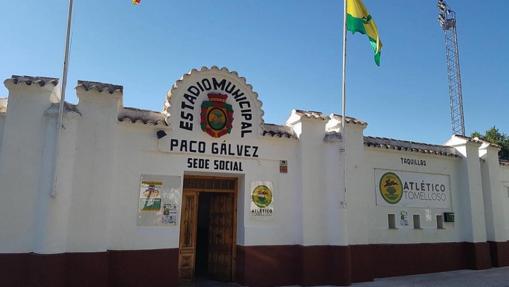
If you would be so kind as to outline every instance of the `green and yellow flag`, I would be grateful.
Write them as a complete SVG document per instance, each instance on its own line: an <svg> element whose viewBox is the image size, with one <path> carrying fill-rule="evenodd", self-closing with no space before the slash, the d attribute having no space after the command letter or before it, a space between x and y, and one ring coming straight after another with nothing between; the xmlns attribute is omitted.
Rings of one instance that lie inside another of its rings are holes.
<svg viewBox="0 0 509 287"><path fill-rule="evenodd" d="M359 32L368 36L371 45L375 54L374 58L377 65L380 66L381 51L382 47L382 43L380 39L377 27L374 21L361 0L344 0L347 1L347 30L353 32L351 33Z"/></svg>

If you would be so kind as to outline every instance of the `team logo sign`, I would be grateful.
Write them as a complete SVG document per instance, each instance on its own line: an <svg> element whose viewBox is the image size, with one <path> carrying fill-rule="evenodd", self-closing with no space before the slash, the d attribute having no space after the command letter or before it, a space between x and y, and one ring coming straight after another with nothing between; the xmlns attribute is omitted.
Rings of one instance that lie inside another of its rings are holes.
<svg viewBox="0 0 509 287"><path fill-rule="evenodd" d="M255 181L251 183L251 199L250 208L251 216L260 217L265 217L267 218L273 216L274 207L273 209L274 201L272 183L268 181Z"/></svg>
<svg viewBox="0 0 509 287"><path fill-rule="evenodd" d="M252 202L259 208L267 208L272 202L272 192L269 187L268 187L264 185L260 185L256 187L255 187L252 193Z"/></svg>
<svg viewBox="0 0 509 287"><path fill-rule="evenodd" d="M381 177L379 185L379 189L382 196L384 200L390 204L394 204L398 203L401 199L403 195L403 187L402 182L398 175L392 172L387 172Z"/></svg>
<svg viewBox="0 0 509 287"><path fill-rule="evenodd" d="M202 103L201 108L201 129L212 137L217 138L230 133L232 129L233 115L233 109L231 105L226 103L227 95L220 94L216 93L209 93L208 96L209 100Z"/></svg>

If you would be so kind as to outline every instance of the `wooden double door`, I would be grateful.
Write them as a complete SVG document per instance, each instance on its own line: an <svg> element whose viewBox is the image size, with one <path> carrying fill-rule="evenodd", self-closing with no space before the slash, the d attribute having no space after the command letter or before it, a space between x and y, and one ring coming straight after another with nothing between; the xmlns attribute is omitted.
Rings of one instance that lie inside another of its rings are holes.
<svg viewBox="0 0 509 287"><path fill-rule="evenodd" d="M232 281L234 272L236 223L236 200L237 180L233 178L220 178L186 177L184 181L184 188L182 205L179 252L179 276L181 281L189 281L198 276L221 281Z"/></svg>

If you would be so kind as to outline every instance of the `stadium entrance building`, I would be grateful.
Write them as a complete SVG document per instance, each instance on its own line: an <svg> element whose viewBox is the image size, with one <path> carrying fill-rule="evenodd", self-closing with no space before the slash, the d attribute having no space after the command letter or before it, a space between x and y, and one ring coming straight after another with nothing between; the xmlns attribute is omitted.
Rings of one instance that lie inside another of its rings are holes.
<svg viewBox="0 0 509 287"><path fill-rule="evenodd" d="M79 80L76 90L79 101L78 105L66 104L58 161L54 162L58 107L57 78L15 76L5 81L10 96L0 101L0 286L174 286L200 278L206 278L250 286L311 285L347 285L380 277L464 269L479 269L509 265L509 164L498 161L498 147L477 139L452 136L443 146L364 136L367 123L357 119L293 109L285 125L266 124L263 119L262 103L245 79L225 68L212 67L193 70L175 83L168 93L162 113L123 107L121 86ZM347 127L340 129L344 119Z"/></svg>

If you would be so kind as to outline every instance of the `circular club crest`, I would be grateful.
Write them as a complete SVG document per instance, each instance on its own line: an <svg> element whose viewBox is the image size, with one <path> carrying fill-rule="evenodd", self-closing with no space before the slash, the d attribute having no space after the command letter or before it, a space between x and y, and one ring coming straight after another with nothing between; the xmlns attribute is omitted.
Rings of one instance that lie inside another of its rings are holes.
<svg viewBox="0 0 509 287"><path fill-rule="evenodd" d="M380 193L384 200L390 204L394 204L398 203L401 199L403 195L403 187L402 182L398 175L392 172L387 172L382 176L380 180L379 187Z"/></svg>
<svg viewBox="0 0 509 287"><path fill-rule="evenodd" d="M255 188L254 189L252 193L252 202L259 208L265 208L269 206L272 202L272 192L269 187L268 187L264 185L260 185Z"/></svg>
<svg viewBox="0 0 509 287"><path fill-rule="evenodd" d="M226 125L227 121L227 116L224 110L216 107L212 107L212 108L208 110L207 119L207 123L210 127L211 128L216 131L220 131L223 130Z"/></svg>
<svg viewBox="0 0 509 287"><path fill-rule="evenodd" d="M226 103L227 95L212 93L208 94L209 100L202 103L201 108L201 129L212 137L217 138L230 133L232 129L233 115L233 109L231 105Z"/></svg>

